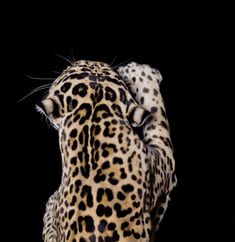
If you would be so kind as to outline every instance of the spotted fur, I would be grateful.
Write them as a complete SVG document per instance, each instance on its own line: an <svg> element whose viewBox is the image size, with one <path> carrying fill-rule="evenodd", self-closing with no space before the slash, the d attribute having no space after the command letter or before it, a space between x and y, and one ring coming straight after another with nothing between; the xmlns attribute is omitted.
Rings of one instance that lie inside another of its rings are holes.
<svg viewBox="0 0 235 242"><path fill-rule="evenodd" d="M49 199L44 217L43 238L45 242L84 242L121 241L125 242L136 241L150 241L154 228L156 210L162 210L163 205L158 206L160 198L168 188L174 169L173 161L168 154L168 149L157 146L158 142L164 139L151 135L152 142L148 142L149 135L147 126L151 119L151 109L145 107L132 97L131 93L122 77L107 64L99 62L81 60L65 70L53 83L46 98L38 105L38 109L45 113L53 125L59 131L59 141L62 160L62 176L61 183L58 189ZM144 141L132 128L137 126L143 127Z"/></svg>
<svg viewBox="0 0 235 242"><path fill-rule="evenodd" d="M157 188L159 181L158 172L159 174L159 167L164 167L163 172L167 182L154 194L156 203L153 203L154 210L156 211L155 216L153 213L154 223L157 230L167 208L170 199L169 194L176 185L177 181L175 174L175 163L173 155L173 147L171 142L169 125L162 96L160 90L160 84L162 81L162 76L159 71L159 70L152 68L148 65L132 62L123 67L119 67L117 71L125 81L135 99L140 105L151 113L150 117L143 127L143 136L144 142L156 151L156 155L153 169L156 169L154 179L156 183L155 185Z"/></svg>

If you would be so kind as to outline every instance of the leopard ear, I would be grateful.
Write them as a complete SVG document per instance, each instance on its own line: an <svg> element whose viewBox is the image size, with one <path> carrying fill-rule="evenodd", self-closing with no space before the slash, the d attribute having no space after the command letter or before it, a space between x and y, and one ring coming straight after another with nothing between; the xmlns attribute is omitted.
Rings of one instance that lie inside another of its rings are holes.
<svg viewBox="0 0 235 242"><path fill-rule="evenodd" d="M134 127L138 127L142 126L149 117L150 116L150 112L146 110L142 107L138 105L132 104L131 104L129 109L128 116L128 120L130 124Z"/></svg>
<svg viewBox="0 0 235 242"><path fill-rule="evenodd" d="M47 98L45 99L36 105L36 109L41 113L42 113L47 116L53 115L54 118L58 118L60 116L59 111L59 107L57 103L52 99L51 98Z"/></svg>

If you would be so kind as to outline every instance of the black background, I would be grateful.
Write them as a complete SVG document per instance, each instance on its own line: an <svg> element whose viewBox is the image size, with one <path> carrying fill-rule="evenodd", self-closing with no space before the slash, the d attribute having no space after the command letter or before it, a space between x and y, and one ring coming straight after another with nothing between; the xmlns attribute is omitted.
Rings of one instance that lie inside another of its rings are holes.
<svg viewBox="0 0 235 242"><path fill-rule="evenodd" d="M234 52L232 34L234 28L229 6L215 5L170 5L166 7L149 3L135 3L128 7L126 3L116 2L106 4L106 9L99 3L75 4L71 2L49 6L48 4L40 5L36 2L26 6L13 4L6 9L6 13L1 22L1 58L2 62L1 69L1 154L1 184L0 241L41 241L42 221L45 204L48 198L59 185L61 172L60 156L56 131L49 127L35 110L35 103L45 96L44 91L40 91L20 102L16 102L33 89L50 81L28 79L26 75L41 77L56 77L55 71L61 71L69 64L54 54L79 59L97 60L111 63L117 54L114 65L130 59L142 63L147 63L159 69L163 76L162 91L169 119L174 147L178 180L178 185L173 194L171 202L157 237L159 241L215 241L235 241L235 219L234 180L232 148L234 137L232 128L234 124L233 113Z"/></svg>

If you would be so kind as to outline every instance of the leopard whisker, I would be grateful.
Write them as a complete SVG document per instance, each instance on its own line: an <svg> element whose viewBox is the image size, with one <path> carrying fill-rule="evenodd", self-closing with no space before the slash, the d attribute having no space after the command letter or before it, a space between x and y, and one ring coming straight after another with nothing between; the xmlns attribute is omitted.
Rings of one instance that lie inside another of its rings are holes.
<svg viewBox="0 0 235 242"><path fill-rule="evenodd" d="M51 86L51 84L46 84L41 86L40 86L31 90L30 93L29 93L19 100L17 101L20 102L22 101L34 93L41 90L49 89Z"/></svg>
<svg viewBox="0 0 235 242"><path fill-rule="evenodd" d="M51 72L59 75L61 75L61 72L57 71L53 71Z"/></svg>
<svg viewBox="0 0 235 242"><path fill-rule="evenodd" d="M117 53L112 60L110 64L111 68L112 66L118 57L119 54Z"/></svg>
<svg viewBox="0 0 235 242"><path fill-rule="evenodd" d="M49 78L35 77L30 75L26 75L26 77L31 79L38 80L55 80L55 78Z"/></svg>
<svg viewBox="0 0 235 242"><path fill-rule="evenodd" d="M134 58L130 58L112 67L114 69L116 69L122 65L132 60Z"/></svg>
<svg viewBox="0 0 235 242"><path fill-rule="evenodd" d="M72 57L71 58L74 64L76 61L74 54L73 48L71 48L71 53Z"/></svg>
<svg viewBox="0 0 235 242"><path fill-rule="evenodd" d="M45 113L46 112L42 111L42 109L37 106L35 106L36 111L39 113L40 113L41 117L41 119L42 123L45 118L46 125L48 126L49 129L52 125L52 124L49 118Z"/></svg>
<svg viewBox="0 0 235 242"><path fill-rule="evenodd" d="M74 64L70 59L63 56L59 54L55 53L53 54L55 55L66 61L73 66Z"/></svg>

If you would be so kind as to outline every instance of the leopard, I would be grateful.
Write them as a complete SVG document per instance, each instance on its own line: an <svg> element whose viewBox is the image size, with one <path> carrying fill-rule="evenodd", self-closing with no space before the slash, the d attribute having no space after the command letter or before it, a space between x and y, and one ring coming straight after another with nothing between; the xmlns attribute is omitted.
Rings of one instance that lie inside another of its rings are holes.
<svg viewBox="0 0 235 242"><path fill-rule="evenodd" d="M161 166L165 166L165 171L169 176L166 184L155 194L157 198L158 204L155 209L157 212L153 213L155 228L156 232L159 228L160 223L163 218L170 199L170 193L177 184L177 178L175 172L175 162L173 153L173 146L171 140L169 123L163 98L160 89L160 85L163 80L162 76L159 70L146 64L139 64L135 62L131 62L124 66L119 67L117 71L123 79L128 87L131 93L139 105L140 105L151 113L150 117L143 127L143 137L145 144L155 149L159 153L156 157L156 164L155 169ZM158 159L165 157L164 159ZM156 174L159 172L156 170ZM156 176L155 179L159 179Z"/></svg>
<svg viewBox="0 0 235 242"><path fill-rule="evenodd" d="M151 241L156 225L156 214L161 215L166 203L170 185L174 177L174 163L171 154L172 150L166 145L166 136L151 134L156 131L163 133L155 128L148 129L148 123L159 122L151 119L155 111L144 105L135 98L123 77L119 72L104 62L84 60L80 60L67 67L51 85L47 95L36 106L37 110L46 116L58 133L59 144L62 166L62 175L60 185L47 202L43 220L44 224L42 234L44 242L96 242L121 241L125 242L138 241ZM134 126L143 129L143 138L136 132Z"/></svg>

